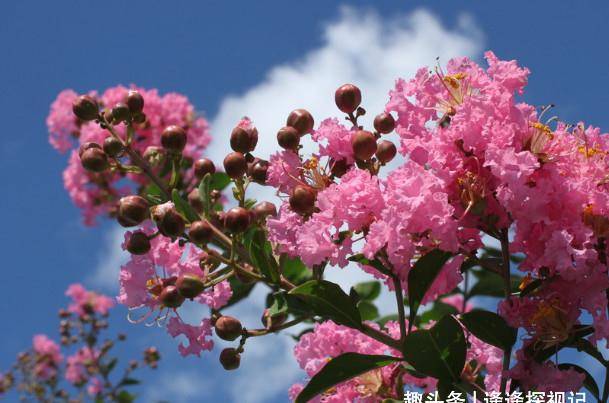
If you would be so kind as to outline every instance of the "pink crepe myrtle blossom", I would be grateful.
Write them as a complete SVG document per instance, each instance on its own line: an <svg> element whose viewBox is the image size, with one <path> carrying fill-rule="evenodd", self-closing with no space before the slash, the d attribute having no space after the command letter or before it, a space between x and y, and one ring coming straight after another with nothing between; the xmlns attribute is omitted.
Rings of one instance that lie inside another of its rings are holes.
<svg viewBox="0 0 609 403"><path fill-rule="evenodd" d="M104 315L108 313L109 309L114 306L114 301L109 297L92 291L86 290L80 283L76 283L69 286L65 293L69 297L72 299L72 303L68 307L68 311L72 312L78 315L83 315L91 312L95 312Z"/></svg>
<svg viewBox="0 0 609 403"><path fill-rule="evenodd" d="M33 350L36 355L36 363L34 369L34 373L40 380L47 380L56 376L59 364L63 361L63 357L60 351L59 345L57 344L47 336L43 334L38 334L33 337Z"/></svg>

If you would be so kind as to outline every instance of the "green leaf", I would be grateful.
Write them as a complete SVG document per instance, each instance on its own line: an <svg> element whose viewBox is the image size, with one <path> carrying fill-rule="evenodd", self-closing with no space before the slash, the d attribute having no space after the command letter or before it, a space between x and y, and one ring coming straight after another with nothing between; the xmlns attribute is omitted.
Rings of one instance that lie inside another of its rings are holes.
<svg viewBox="0 0 609 403"><path fill-rule="evenodd" d="M311 280L291 290L289 294L299 297L312 309L315 314L328 318L339 324L358 329L362 328L362 320L359 312L352 302L350 297L336 284L323 280Z"/></svg>
<svg viewBox="0 0 609 403"><path fill-rule="evenodd" d="M231 180L229 176L226 173L222 172L217 172L213 174L212 174L210 178L210 182L209 183L210 189L215 190L221 191L223 190L230 184Z"/></svg>
<svg viewBox="0 0 609 403"><path fill-rule="evenodd" d="M471 271L478 280L468 292L468 298L475 296L481 296L504 297L505 291L504 281L503 277L496 273L486 270L476 270ZM516 293L523 278L517 275L511 275L511 291Z"/></svg>
<svg viewBox="0 0 609 403"><path fill-rule="evenodd" d="M172 200L176 208L179 212L185 216L185 218L191 222L199 220L199 216L189 203L188 203L182 199L177 189L173 189L172 194Z"/></svg>
<svg viewBox="0 0 609 403"><path fill-rule="evenodd" d="M600 402L600 397L599 388L596 382L589 372L583 368L577 365L569 363L563 363L558 365L558 369L565 370L572 369L582 374L585 376L583 386Z"/></svg>
<svg viewBox="0 0 609 403"><path fill-rule="evenodd" d="M363 254L358 254L351 256L348 260L372 267L376 269L381 273L385 275L391 275L390 270L383 265L378 259L371 260L366 258Z"/></svg>
<svg viewBox="0 0 609 403"><path fill-rule="evenodd" d="M409 327L411 328L414 324L418 309L423 298L444 265L452 255L451 253L442 251L438 249L434 249L421 257L413 266L408 275L408 297L410 309L409 318Z"/></svg>
<svg viewBox="0 0 609 403"><path fill-rule="evenodd" d="M325 365L317 374L313 376L309 382L296 398L295 403L303 403L307 402L316 396L341 383L370 371L392 364L400 360L396 357L381 355L365 355L349 352L334 358Z"/></svg>
<svg viewBox="0 0 609 403"><path fill-rule="evenodd" d="M274 317L280 315L287 314L288 310L288 305L287 301L285 297L285 293L279 292L272 295L272 302L269 308L269 316Z"/></svg>
<svg viewBox="0 0 609 403"><path fill-rule="evenodd" d="M303 263L300 258L296 257L292 258L286 254L282 254L279 259L279 263L281 271L286 278L291 282L296 285L301 284L306 281L310 280L312 276L312 272Z"/></svg>
<svg viewBox="0 0 609 403"><path fill-rule="evenodd" d="M379 312L376 306L370 301L362 300L356 305L360 313L362 320L373 320L379 317Z"/></svg>
<svg viewBox="0 0 609 403"><path fill-rule="evenodd" d="M483 310L474 310L461 315L461 321L471 333L481 340L487 343L500 348L506 351L510 349L516 341L517 334L517 330L509 326L503 318L495 313Z"/></svg>
<svg viewBox="0 0 609 403"><path fill-rule="evenodd" d="M380 294L381 290L381 286L380 282L376 281L369 281L367 282L363 282L357 284L353 287L361 299L364 300L371 301L377 298Z"/></svg>
<svg viewBox="0 0 609 403"><path fill-rule="evenodd" d="M437 321L446 315L457 314L458 310L454 306L438 301L433 303L431 308L421 314L416 322L417 326L421 324L427 323L431 321Z"/></svg>
<svg viewBox="0 0 609 403"><path fill-rule="evenodd" d="M412 332L406 337L403 351L405 360L418 371L438 379L448 379L457 380L460 376L465 363L466 343L462 327L452 316L446 316L429 329L423 329Z"/></svg>
<svg viewBox="0 0 609 403"><path fill-rule="evenodd" d="M260 270L261 274L272 283L278 283L280 278L279 271L279 267L272 253L272 248L270 244L266 239L266 236L264 231L258 228L255 228L246 234L244 242L255 267Z"/></svg>
<svg viewBox="0 0 609 403"><path fill-rule="evenodd" d="M132 394L124 390L117 395L117 402L120 403L132 403L135 399L135 395Z"/></svg>
<svg viewBox="0 0 609 403"><path fill-rule="evenodd" d="M136 379L132 378L125 378L120 382L119 386L136 385L140 383L140 381Z"/></svg>
<svg viewBox="0 0 609 403"><path fill-rule="evenodd" d="M253 289L256 283L243 283L234 276L229 278L229 283L232 291L232 295L227 304L222 307L222 309L228 308L228 307L233 305L247 297Z"/></svg>

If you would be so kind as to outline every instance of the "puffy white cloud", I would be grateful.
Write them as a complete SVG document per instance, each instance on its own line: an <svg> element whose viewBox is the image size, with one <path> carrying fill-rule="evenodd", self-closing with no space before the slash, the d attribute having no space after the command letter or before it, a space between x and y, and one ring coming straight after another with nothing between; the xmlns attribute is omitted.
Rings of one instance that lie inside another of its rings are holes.
<svg viewBox="0 0 609 403"><path fill-rule="evenodd" d="M384 109L388 93L397 77L410 77L420 66L433 65L438 57L443 61L455 56L480 56L483 37L470 17L466 15L459 16L454 27L448 28L429 12L421 9L411 13L382 18L374 11L343 7L337 19L324 25L322 46L309 51L302 59L288 62L272 68L258 84L240 94L228 96L222 101L218 113L212 121L212 129L216 139L212 144L209 153L218 163L229 150L227 135L242 116L248 115L259 129L260 139L256 154L266 159L277 148L275 136L290 111L301 107L310 110L318 122L324 118L338 115L334 102L334 89L346 82L352 82L361 88L363 95L363 105L369 113L362 122L368 126L374 115ZM289 336L279 335L249 340L241 368L231 375L230 385L223 382L227 374L221 370L204 374L206 380L226 385L225 393L235 401L256 403L276 399L284 402L288 385L304 377L291 354L293 344ZM109 246L93 280L100 286L115 285L119 265L124 257L118 251L123 231L115 231L110 237ZM258 286L248 302L232 309L233 314L247 324L257 326L263 308L265 289ZM329 279L337 282L346 289L354 283L370 279L368 275L354 268L329 270ZM382 295L380 302L381 313L393 312L394 303L392 295ZM175 399L188 399L189 387L180 387L175 390ZM255 196L270 197L270 191L257 188ZM192 372L187 375L185 383L201 381Z"/></svg>

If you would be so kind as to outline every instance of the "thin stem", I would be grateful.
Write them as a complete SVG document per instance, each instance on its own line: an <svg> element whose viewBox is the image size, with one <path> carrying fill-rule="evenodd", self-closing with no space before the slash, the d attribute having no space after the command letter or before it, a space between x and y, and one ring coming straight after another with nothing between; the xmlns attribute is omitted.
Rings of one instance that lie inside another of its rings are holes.
<svg viewBox="0 0 609 403"><path fill-rule="evenodd" d="M378 330L373 328L366 324L363 324L362 332L368 336L382 343L399 351L403 350L402 349L402 343L398 340L394 339L388 335Z"/></svg>
<svg viewBox="0 0 609 403"><path fill-rule="evenodd" d="M399 319L400 329L400 342L403 344L407 334L406 325L406 319L404 305L404 300L402 288L400 279L397 275L393 275L392 278L394 286Z"/></svg>
<svg viewBox="0 0 609 403"><path fill-rule="evenodd" d="M510 263L509 241L508 236L508 228L503 228L500 233L501 250L502 254L503 262L504 291L505 297L507 300L511 295ZM507 382L507 378L506 373L509 369L511 356L511 347L504 351L503 366L500 391L502 395L505 393Z"/></svg>
<svg viewBox="0 0 609 403"><path fill-rule="evenodd" d="M247 337L257 337L266 335L271 333L275 333L279 331L287 329L300 323L310 318L308 316L297 318L280 325L267 329L259 329L247 330Z"/></svg>

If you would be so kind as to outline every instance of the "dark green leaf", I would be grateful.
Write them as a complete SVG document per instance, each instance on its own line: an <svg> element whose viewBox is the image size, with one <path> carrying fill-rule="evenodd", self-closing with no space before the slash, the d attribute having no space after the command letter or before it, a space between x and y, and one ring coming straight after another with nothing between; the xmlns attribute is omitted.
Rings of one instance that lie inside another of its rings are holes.
<svg viewBox="0 0 609 403"><path fill-rule="evenodd" d="M211 189L210 184L212 176L208 172L203 178L199 184L198 191L199 197L203 203L203 208L205 217L209 218L211 209L211 202L212 204L210 193Z"/></svg>
<svg viewBox="0 0 609 403"><path fill-rule="evenodd" d="M286 254L282 254L279 259L281 271L286 278L294 284L298 285L302 283L311 279L312 273L304 264L298 257L291 258Z"/></svg>
<svg viewBox="0 0 609 403"><path fill-rule="evenodd" d="M404 359L420 372L438 379L458 379L465 363L466 344L462 326L451 316L446 316L429 329L423 329L412 332L406 337L404 345Z"/></svg>
<svg viewBox="0 0 609 403"><path fill-rule="evenodd" d="M189 203L185 202L181 197L177 189L173 189L172 194L172 200L176 208L179 212L185 216L185 218L191 222L194 221L199 220L199 216Z"/></svg>
<svg viewBox="0 0 609 403"><path fill-rule="evenodd" d="M362 320L373 320L379 317L379 312L376 306L369 301L363 300L356 305L360 313Z"/></svg>
<svg viewBox="0 0 609 403"><path fill-rule="evenodd" d="M565 370L572 369L582 374L585 376L583 386L600 402L600 397L599 388L596 382L589 372L583 368L577 365L568 363L563 363L558 365L558 369Z"/></svg>
<svg viewBox="0 0 609 403"><path fill-rule="evenodd" d="M323 280L311 280L291 290L289 294L299 297L312 309L315 314L332 319L336 323L345 325L353 328L360 329L362 324L361 316L359 312L352 302L349 296L336 284Z"/></svg>
<svg viewBox="0 0 609 403"><path fill-rule="evenodd" d="M468 294L468 298L475 296L481 296L504 297L505 293L504 279L499 274L486 270L476 270L472 272L477 279L477 281L469 291ZM511 291L516 293L523 278L517 275L511 275Z"/></svg>
<svg viewBox="0 0 609 403"><path fill-rule="evenodd" d="M367 281L369 282L364 282L356 284L354 288L357 293L362 300L366 300L371 301L377 298L380 294L381 290L381 286L380 282L376 281Z"/></svg>
<svg viewBox="0 0 609 403"><path fill-rule="evenodd" d="M296 403L303 403L307 402L316 396L341 383L375 369L381 368L399 361L397 357L378 355L363 355L355 353L345 353L329 361L317 374L313 376L309 382L296 398Z"/></svg>
<svg viewBox="0 0 609 403"><path fill-rule="evenodd" d="M451 314L457 314L458 310L453 306L439 301L435 301L431 308L421 314L416 322L417 326L427 323L431 321L437 321L446 315Z"/></svg>
<svg viewBox="0 0 609 403"><path fill-rule="evenodd" d="M421 257L413 266L408 275L408 297L410 310L409 317L409 326L414 325L417 311L423 298L444 265L452 255L449 252L445 252L438 249L434 249Z"/></svg>
<svg viewBox="0 0 609 403"><path fill-rule="evenodd" d="M272 295L272 303L269 308L268 314L273 317L280 315L287 314L288 310L288 305L287 301L285 297L285 293L279 292Z"/></svg>
<svg viewBox="0 0 609 403"><path fill-rule="evenodd" d="M126 378L122 380L119 385L122 386L132 385L136 385L140 383L140 381L136 379L132 378Z"/></svg>
<svg viewBox="0 0 609 403"><path fill-rule="evenodd" d="M217 172L213 174L212 174L210 178L210 184L209 182L210 189L215 190L221 191L223 190L230 184L231 180L229 176L226 173L222 172Z"/></svg>
<svg viewBox="0 0 609 403"><path fill-rule="evenodd" d="M481 340L487 343L505 350L510 350L516 340L517 330L509 326L503 318L495 313L482 310L474 310L461 315L461 321L471 333Z"/></svg>
<svg viewBox="0 0 609 403"><path fill-rule="evenodd" d="M272 253L272 249L270 243L266 240L266 236L264 231L258 228L255 228L246 234L245 239L245 244L254 265L264 277L273 283L277 283L279 280L279 267Z"/></svg>
<svg viewBox="0 0 609 403"><path fill-rule="evenodd" d="M378 259L371 260L366 258L363 254L356 254L358 255L351 256L348 260L372 267L376 269L381 273L386 275L390 275L390 270L383 265Z"/></svg>
<svg viewBox="0 0 609 403"><path fill-rule="evenodd" d="M132 394L124 390L123 390L117 395L117 399L118 403L132 403L135 399L135 395Z"/></svg>
<svg viewBox="0 0 609 403"><path fill-rule="evenodd" d="M255 285L255 283L251 283L247 284L240 281L234 276L229 279L229 283L232 291L232 295L227 304L221 308L224 309L231 306L247 297L251 292Z"/></svg>

